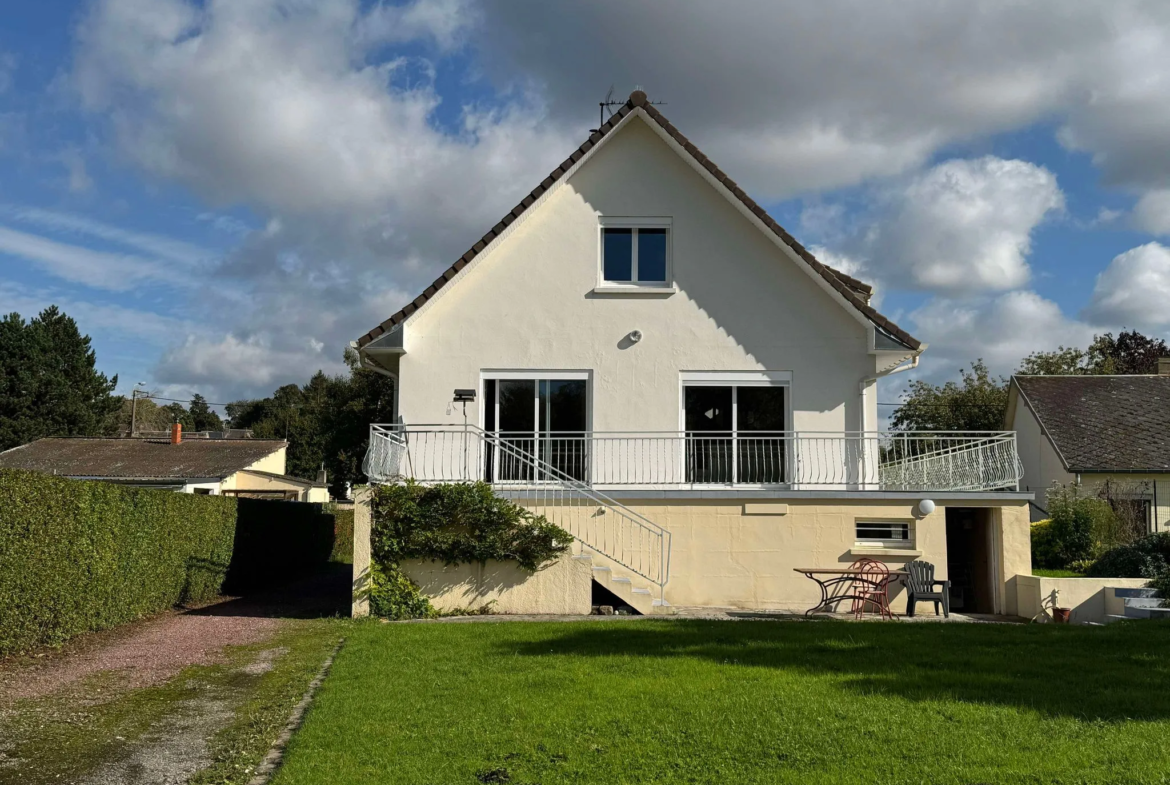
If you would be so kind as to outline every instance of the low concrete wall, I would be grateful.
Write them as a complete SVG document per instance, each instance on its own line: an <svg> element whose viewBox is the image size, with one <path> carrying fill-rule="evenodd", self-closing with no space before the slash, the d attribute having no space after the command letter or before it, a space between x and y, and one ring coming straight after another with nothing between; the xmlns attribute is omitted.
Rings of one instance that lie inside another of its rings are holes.
<svg viewBox="0 0 1170 785"><path fill-rule="evenodd" d="M1016 582L1020 616L1030 618L1040 613L1043 607L1052 607L1052 592L1057 592L1057 606L1071 608L1070 623L1105 623L1106 615L1120 615L1125 611L1116 609L1120 601L1110 597L1109 588L1140 588L1148 585L1148 579L1104 578L1048 578L1029 575L1017 575Z"/></svg>
<svg viewBox="0 0 1170 785"><path fill-rule="evenodd" d="M490 561L485 564L463 564L453 567L432 561L408 561L402 563L402 571L419 586L422 593L442 612L457 609L476 609L493 602L492 612L504 614L534 614L587 615L591 613L592 591L592 560L567 554L541 570L530 572L511 562Z"/></svg>

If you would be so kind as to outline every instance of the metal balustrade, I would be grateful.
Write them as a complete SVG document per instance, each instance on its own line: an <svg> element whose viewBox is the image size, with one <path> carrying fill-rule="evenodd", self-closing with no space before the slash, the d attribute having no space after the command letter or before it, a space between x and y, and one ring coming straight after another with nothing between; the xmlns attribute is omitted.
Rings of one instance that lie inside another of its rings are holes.
<svg viewBox="0 0 1170 785"><path fill-rule="evenodd" d="M669 577L671 538L670 532L616 501L569 472L578 467L571 456L561 461L564 469L539 457L536 441L483 432L477 428L422 427L402 428L374 425L371 430L370 443L362 469L373 482L390 482L408 478L423 482L455 482L497 477L496 491L566 530L584 545L658 586L661 593Z"/></svg>
<svg viewBox="0 0 1170 785"><path fill-rule="evenodd" d="M1013 432L755 432L621 433L613 432L536 434L529 432L486 433L472 426L374 426L374 433L396 434L411 446L396 459L409 465L390 472L391 464L373 463L382 476L405 474L424 482L479 479L502 485L536 482L540 471L553 470L559 475L594 488L776 488L826 490L987 491L1016 489L1022 473Z"/></svg>

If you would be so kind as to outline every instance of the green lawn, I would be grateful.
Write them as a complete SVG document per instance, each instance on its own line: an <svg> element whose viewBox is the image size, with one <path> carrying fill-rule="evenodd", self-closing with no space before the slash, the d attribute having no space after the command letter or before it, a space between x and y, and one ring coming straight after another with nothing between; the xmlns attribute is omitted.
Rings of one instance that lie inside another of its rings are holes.
<svg viewBox="0 0 1170 785"><path fill-rule="evenodd" d="M1086 576L1082 573L1066 569L1050 569L1038 568L1032 567L1032 575L1039 577L1054 578L1081 578Z"/></svg>
<svg viewBox="0 0 1170 785"><path fill-rule="evenodd" d="M617 620L604 622L363 624L354 626L274 782L278 785L329 783L789 783L1107 783L1170 782L1170 623L1121 623L1104 628L1008 625L745 621L729 622Z"/></svg>

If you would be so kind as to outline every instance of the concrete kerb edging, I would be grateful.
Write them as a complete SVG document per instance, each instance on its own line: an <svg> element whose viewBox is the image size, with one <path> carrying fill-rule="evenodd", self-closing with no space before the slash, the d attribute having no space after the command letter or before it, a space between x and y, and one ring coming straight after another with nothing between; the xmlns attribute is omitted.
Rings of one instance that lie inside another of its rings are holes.
<svg viewBox="0 0 1170 785"><path fill-rule="evenodd" d="M325 678L336 656L346 642L344 638L339 641L330 654L300 700L291 713L285 727L263 760L257 767L253 777L247 785L266 785L282 763L284 752L292 735L300 726L315 693Z"/></svg>

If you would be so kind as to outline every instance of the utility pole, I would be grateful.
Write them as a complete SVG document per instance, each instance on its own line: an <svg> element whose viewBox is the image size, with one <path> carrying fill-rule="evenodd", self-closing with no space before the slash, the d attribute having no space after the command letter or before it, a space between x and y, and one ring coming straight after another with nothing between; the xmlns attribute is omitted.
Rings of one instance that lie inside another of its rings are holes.
<svg viewBox="0 0 1170 785"><path fill-rule="evenodd" d="M136 431L136 407L139 391L138 386L144 386L145 382L139 382L132 391L132 415L131 422L130 437L133 437ZM149 397L145 395L142 397Z"/></svg>

